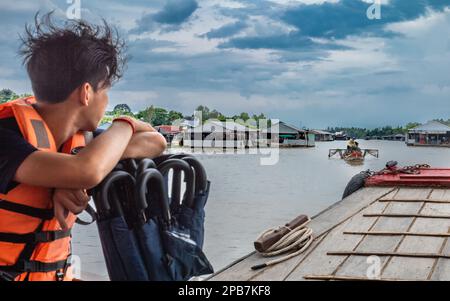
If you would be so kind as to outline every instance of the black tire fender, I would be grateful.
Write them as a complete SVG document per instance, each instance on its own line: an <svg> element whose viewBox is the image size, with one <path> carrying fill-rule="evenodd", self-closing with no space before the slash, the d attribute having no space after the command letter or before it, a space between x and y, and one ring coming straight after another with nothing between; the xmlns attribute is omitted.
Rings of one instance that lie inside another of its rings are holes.
<svg viewBox="0 0 450 301"><path fill-rule="evenodd" d="M368 171L362 171L351 178L346 187L342 196L342 200L360 189L364 187L365 183L365 181L369 176L370 175Z"/></svg>

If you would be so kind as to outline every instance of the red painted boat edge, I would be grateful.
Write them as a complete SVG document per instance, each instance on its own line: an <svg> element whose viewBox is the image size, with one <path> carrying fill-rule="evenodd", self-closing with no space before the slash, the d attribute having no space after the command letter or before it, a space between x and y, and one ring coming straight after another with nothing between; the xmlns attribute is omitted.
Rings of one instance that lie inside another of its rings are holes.
<svg viewBox="0 0 450 301"><path fill-rule="evenodd" d="M388 186L399 186L422 187L450 187L450 168L419 168L420 174L386 174L374 175L367 178L365 182L365 187Z"/></svg>

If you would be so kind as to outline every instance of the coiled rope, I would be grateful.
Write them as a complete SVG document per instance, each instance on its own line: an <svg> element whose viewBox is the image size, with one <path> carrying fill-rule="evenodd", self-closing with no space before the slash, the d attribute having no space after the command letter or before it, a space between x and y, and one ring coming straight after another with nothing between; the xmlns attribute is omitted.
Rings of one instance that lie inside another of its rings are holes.
<svg viewBox="0 0 450 301"><path fill-rule="evenodd" d="M257 265L251 267L251 269L255 270L259 269L285 261L302 253L309 247L313 240L313 230L306 225L311 221L310 217L306 222L292 229L286 226L277 227L271 228L265 231L258 236L257 240L262 239L268 235L272 234L276 231L282 228L284 228L290 231L278 241L270 247L264 252L257 251L259 254L265 257L271 257L276 256L281 254L290 253L282 257Z"/></svg>

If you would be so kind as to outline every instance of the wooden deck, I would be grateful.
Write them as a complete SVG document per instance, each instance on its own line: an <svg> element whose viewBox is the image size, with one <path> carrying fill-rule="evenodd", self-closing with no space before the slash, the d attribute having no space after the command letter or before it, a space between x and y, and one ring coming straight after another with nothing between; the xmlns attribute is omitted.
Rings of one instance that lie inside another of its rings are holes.
<svg viewBox="0 0 450 301"><path fill-rule="evenodd" d="M306 252L285 262L259 270L251 270L251 266L263 263L269 260L256 253L252 253L211 276L207 280L217 281L222 280L245 281L282 281L314 279L319 280L450 280L450 243L448 239L450 235L450 189L384 188L363 188L312 218L310 225L314 232L315 241Z"/></svg>

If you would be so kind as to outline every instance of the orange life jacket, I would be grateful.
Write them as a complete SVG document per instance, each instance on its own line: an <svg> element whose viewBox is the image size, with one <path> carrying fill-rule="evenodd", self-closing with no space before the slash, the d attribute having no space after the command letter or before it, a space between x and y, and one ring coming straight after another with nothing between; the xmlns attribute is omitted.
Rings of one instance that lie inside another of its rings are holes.
<svg viewBox="0 0 450 301"><path fill-rule="evenodd" d="M0 276L8 277L12 280L46 281L59 280L71 280L72 276L70 271L71 237L70 230L62 231L58 222L53 215L52 189L28 185L20 183L6 194L0 194ZM36 100L32 97L12 101L0 105L0 119L14 117L25 140L41 151L58 152L53 136L45 122L39 115L32 105ZM71 153L86 145L86 138L84 132L79 132L67 141L60 150L65 153ZM72 228L76 219L75 215L69 214L66 220L68 227Z"/></svg>

